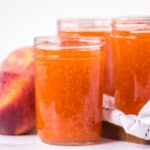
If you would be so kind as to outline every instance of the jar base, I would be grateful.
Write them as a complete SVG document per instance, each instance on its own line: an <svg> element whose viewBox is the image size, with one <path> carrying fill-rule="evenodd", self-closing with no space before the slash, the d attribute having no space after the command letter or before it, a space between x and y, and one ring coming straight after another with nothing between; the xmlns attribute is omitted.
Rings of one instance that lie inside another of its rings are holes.
<svg viewBox="0 0 150 150"><path fill-rule="evenodd" d="M96 141L92 141L82 142L49 142L42 139L41 138L42 142L44 142L46 144L50 145L63 146L82 146L93 145L101 143L100 142L100 140Z"/></svg>

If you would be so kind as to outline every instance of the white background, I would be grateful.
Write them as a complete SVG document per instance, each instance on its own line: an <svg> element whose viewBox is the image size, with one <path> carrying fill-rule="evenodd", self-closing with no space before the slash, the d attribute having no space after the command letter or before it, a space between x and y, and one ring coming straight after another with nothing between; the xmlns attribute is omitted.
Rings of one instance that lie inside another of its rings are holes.
<svg viewBox="0 0 150 150"><path fill-rule="evenodd" d="M63 17L102 17L106 16L139 15L150 15L150 0L0 0L0 60L9 52L14 49L22 46L29 45L33 44L33 37L39 35L50 35L55 34L56 30L56 19Z"/></svg>

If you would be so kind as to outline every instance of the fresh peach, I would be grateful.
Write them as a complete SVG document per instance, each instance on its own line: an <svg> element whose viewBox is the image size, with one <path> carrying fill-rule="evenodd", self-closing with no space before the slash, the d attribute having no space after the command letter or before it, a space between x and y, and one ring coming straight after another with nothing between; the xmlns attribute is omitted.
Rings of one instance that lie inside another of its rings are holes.
<svg viewBox="0 0 150 150"><path fill-rule="evenodd" d="M34 61L33 56L33 51L32 47L28 47L30 48L22 48L12 52L2 63L0 71L0 134L8 134L15 135L27 133L31 131L35 126L35 120L34 99L34 82L33 65Z"/></svg>

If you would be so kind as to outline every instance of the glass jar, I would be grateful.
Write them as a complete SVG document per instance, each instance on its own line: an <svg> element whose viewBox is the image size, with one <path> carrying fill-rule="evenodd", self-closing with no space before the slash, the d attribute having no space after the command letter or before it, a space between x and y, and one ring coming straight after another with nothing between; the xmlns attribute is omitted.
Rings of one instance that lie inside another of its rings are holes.
<svg viewBox="0 0 150 150"><path fill-rule="evenodd" d="M37 128L38 133L41 139L45 142L54 144L69 145L77 145L98 142L100 138L100 134L102 115L102 101L104 74L104 49L103 51L104 41L99 38L77 37L36 37L35 40L35 72L36 106Z"/></svg>
<svg viewBox="0 0 150 150"><path fill-rule="evenodd" d="M113 66L111 45L109 43L109 36L111 32L112 19L110 18L83 18L77 19L70 18L66 19L59 19L57 23L58 28L58 35L61 36L79 35L82 36L90 36L104 37L107 41L105 47L105 58L106 56L105 66L104 91L104 93L109 95L113 95L114 91L113 78Z"/></svg>
<svg viewBox="0 0 150 150"><path fill-rule="evenodd" d="M113 24L112 37L113 52L114 60L114 64L115 84L115 91L116 107L121 110L127 114L137 114L140 110L150 98L150 63L150 17L122 17L124 18L119 18L115 20Z"/></svg>

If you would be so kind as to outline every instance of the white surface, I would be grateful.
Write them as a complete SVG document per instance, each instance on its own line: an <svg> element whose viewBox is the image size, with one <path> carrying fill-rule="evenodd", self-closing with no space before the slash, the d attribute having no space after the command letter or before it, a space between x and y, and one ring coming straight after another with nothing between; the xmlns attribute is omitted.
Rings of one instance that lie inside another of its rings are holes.
<svg viewBox="0 0 150 150"><path fill-rule="evenodd" d="M136 144L125 142L108 140L104 139L103 138L100 144L85 146L73 146L75 147L67 146L57 146L45 144L41 142L39 138L35 135L28 135L24 136L0 136L0 150L132 150L149 150L150 148L150 146L148 145Z"/></svg>

